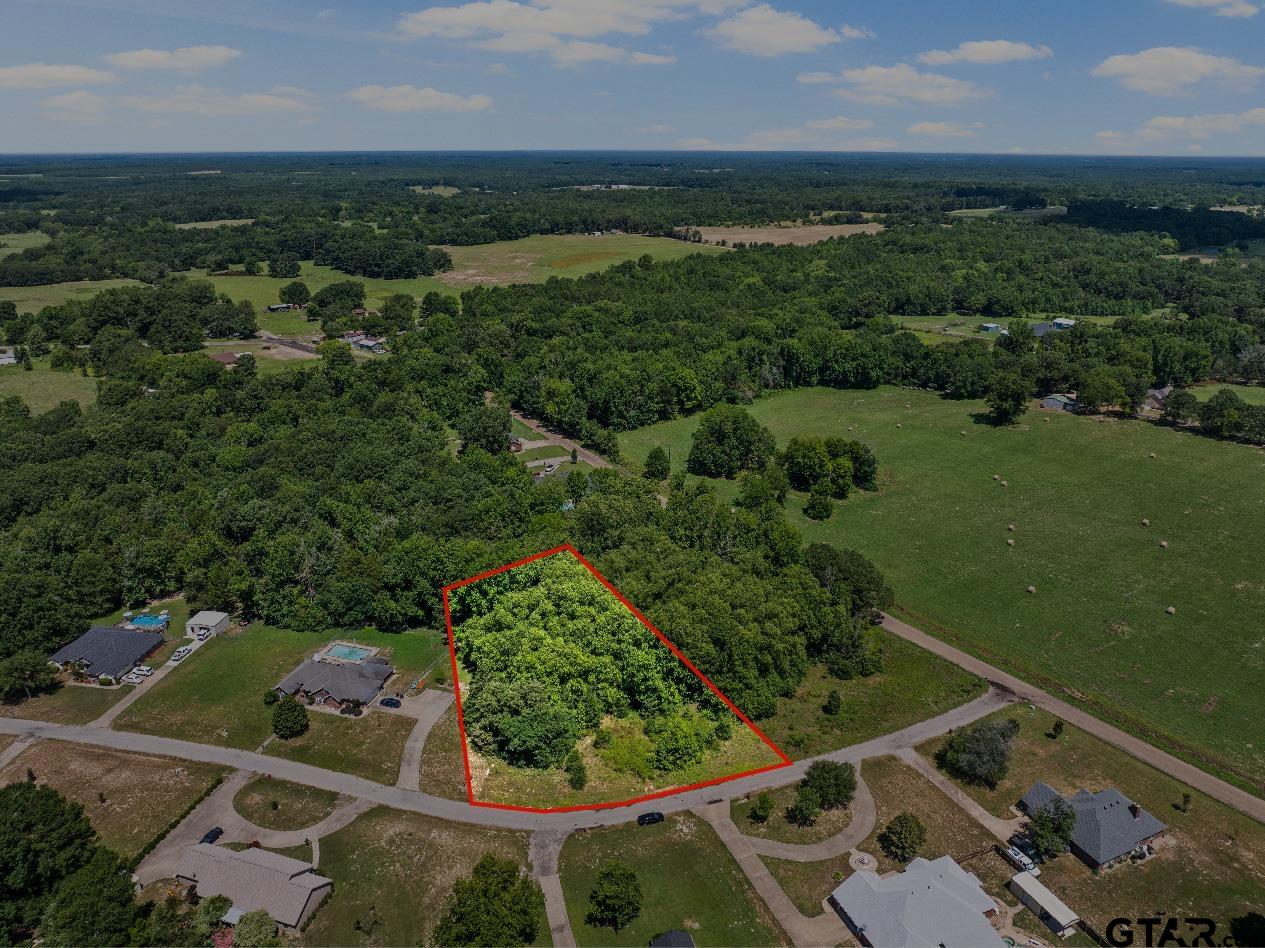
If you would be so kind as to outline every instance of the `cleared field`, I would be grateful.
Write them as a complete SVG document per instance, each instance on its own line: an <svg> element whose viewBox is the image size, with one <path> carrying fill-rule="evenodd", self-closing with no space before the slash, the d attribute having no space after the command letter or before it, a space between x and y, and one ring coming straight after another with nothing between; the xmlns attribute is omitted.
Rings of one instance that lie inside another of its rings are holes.
<svg viewBox="0 0 1265 948"><path fill-rule="evenodd" d="M705 243L714 245L724 241L731 246L735 243L768 243L780 245L809 245L836 237L847 237L859 234L877 234L885 229L884 225L875 221L859 224L781 225L758 227L703 227L695 228L701 233Z"/></svg>
<svg viewBox="0 0 1265 948"><path fill-rule="evenodd" d="M242 219L219 219L180 223L173 225L177 229L215 229L223 227L231 227L242 226L254 223L255 218L244 218Z"/></svg>
<svg viewBox="0 0 1265 948"><path fill-rule="evenodd" d="M606 269L615 264L637 259L646 254L658 260L672 260L692 254L724 252L722 248L702 246L668 238L618 234L601 236L581 235L543 235L483 245L446 247L453 259L453 269L439 276L444 284L457 288L483 284L540 283L551 277L576 277Z"/></svg>
<svg viewBox="0 0 1265 948"><path fill-rule="evenodd" d="M39 230L20 233L6 233L0 234L0 258L19 253L26 249L43 246L49 242L51 238Z"/></svg>
<svg viewBox="0 0 1265 948"><path fill-rule="evenodd" d="M64 401L77 401L84 407L95 404L97 396L97 379L83 376L77 372L50 369L47 359L33 359L31 371L26 370L20 365L0 366L0 398L16 395L22 399L35 415L44 412Z"/></svg>
<svg viewBox="0 0 1265 948"><path fill-rule="evenodd" d="M43 741L28 747L0 773L0 785L27 779L28 767L35 775L36 782L54 787L69 799L79 802L105 844L126 858L134 855L200 796L225 769L217 766L56 741Z"/></svg>
<svg viewBox="0 0 1265 948"><path fill-rule="evenodd" d="M293 280L262 275L208 275L203 269L186 272L188 277L211 280L218 291L226 294L235 300L249 299L259 312L258 319L260 327L282 334L292 334L280 326L290 326L302 316L293 312L269 314L263 310L267 305L279 303L279 290ZM313 294L332 283L348 280L355 280L365 284L368 306L376 307L392 294L403 293L419 297L430 291L453 293L437 279L429 277L401 280L383 280L351 276L326 266L318 266L309 261L302 261L300 278ZM302 320L306 325L302 332L312 331L319 333L320 325Z"/></svg>
<svg viewBox="0 0 1265 948"><path fill-rule="evenodd" d="M315 915L301 937L302 943L316 946L403 945L429 944L429 934L440 919L454 880L467 874L486 852L527 864L527 834L434 819L423 815L380 808L365 814L343 829L320 840L320 872L334 880L334 893ZM548 923L542 916L538 926L538 944L550 943Z"/></svg>
<svg viewBox="0 0 1265 948"><path fill-rule="evenodd" d="M569 917L577 943L582 946L640 946L671 929L685 929L699 946L767 946L788 944L786 937L714 831L705 822L689 814L672 814L661 824L645 827L630 825L599 829L568 837L560 856L560 873ZM644 895L640 915L621 931L591 926L585 921L589 908L588 898L600 867L610 860L617 860L633 867Z"/></svg>
<svg viewBox="0 0 1265 948"><path fill-rule="evenodd" d="M85 724L97 718L133 689L130 685L113 688L84 685L66 684L56 690L17 704L0 704L0 716L44 721L61 724Z"/></svg>
<svg viewBox="0 0 1265 948"><path fill-rule="evenodd" d="M227 352L239 354L250 352L255 357L257 370L260 374L276 373L320 361L320 356L266 341L234 341L227 342L208 342L204 351L206 355Z"/></svg>
<svg viewBox="0 0 1265 948"><path fill-rule="evenodd" d="M1259 739L1261 671L1265 668L1260 625L1244 618L1265 614L1265 584L1251 554L1265 528L1265 495L1260 490L1265 452L1138 422L1031 411L1014 427L1000 429L972 422L983 403L947 401L929 393L886 388L872 391L799 390L757 401L750 411L784 443L790 436L810 434L857 437L874 447L880 461L880 490L841 502L832 520L817 524L802 517L803 496L791 495L786 511L807 539L860 549L883 569L895 590L899 609L910 621L1153 741L1258 790L1265 781L1265 745ZM686 459L696 419L683 419L624 434L620 446L637 463L656 443L671 448L676 466Z"/></svg>
<svg viewBox="0 0 1265 948"><path fill-rule="evenodd" d="M1265 405L1265 386L1254 386L1214 383L1207 383L1189 387L1189 391L1200 401L1206 401L1223 389L1228 389L1236 394L1245 402L1252 405Z"/></svg>
<svg viewBox="0 0 1265 948"><path fill-rule="evenodd" d="M0 300L11 300L15 303L19 312L36 312L46 306L61 304L70 299L91 296L104 289L121 286L138 285L138 281L127 279L108 279L95 281L75 281L53 284L17 287L0 287Z"/></svg>
<svg viewBox="0 0 1265 948"><path fill-rule="evenodd" d="M1112 917L1143 917L1160 904L1172 916L1198 915L1215 919L1220 930L1228 931L1230 920L1265 904L1265 827L1070 725L1057 740L1048 737L1055 718L1041 710L1019 705L996 715L1018 719L1020 728L1009 774L996 790L963 785L963 789L995 815L1012 818L1011 806L1039 779L1067 795L1085 787L1093 792L1112 785L1170 826L1154 857L1141 864L1128 864L1097 876L1071 854L1042 865L1042 880L1071 907L1101 931ZM940 743L938 739L918 749L931 759ZM1184 792L1192 795L1188 813L1178 809Z"/></svg>
<svg viewBox="0 0 1265 948"><path fill-rule="evenodd" d="M281 831L303 829L319 822L333 812L337 804L338 795L328 791L278 780L259 777L240 789L233 800L233 807L241 816L258 826Z"/></svg>
<svg viewBox="0 0 1265 948"><path fill-rule="evenodd" d="M442 197L450 197L460 193L460 189L452 186L437 185L433 186L414 185L409 187L409 190L417 193L434 195Z"/></svg>

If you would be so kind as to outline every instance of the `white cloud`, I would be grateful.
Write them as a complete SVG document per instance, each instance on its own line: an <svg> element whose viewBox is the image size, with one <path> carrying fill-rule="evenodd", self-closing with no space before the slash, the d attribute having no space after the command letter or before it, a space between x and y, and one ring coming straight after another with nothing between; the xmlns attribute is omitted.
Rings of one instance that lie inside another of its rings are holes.
<svg viewBox="0 0 1265 948"><path fill-rule="evenodd" d="M1096 137L1102 144L1134 149L1157 143L1182 139L1198 141L1214 136L1239 134L1252 129L1265 129L1265 108L1255 108L1243 112L1235 113L1211 113L1182 116L1164 115L1151 118L1138 129L1132 132L1109 130L1096 133Z"/></svg>
<svg viewBox="0 0 1265 948"><path fill-rule="evenodd" d="M330 8L320 10L316 14L317 19L328 19L334 17L337 13L336 9Z"/></svg>
<svg viewBox="0 0 1265 948"><path fill-rule="evenodd" d="M758 56L768 57L794 53L812 52L839 41L840 34L792 11L780 11L767 4L760 4L740 11L703 32L707 37L727 49Z"/></svg>
<svg viewBox="0 0 1265 948"><path fill-rule="evenodd" d="M836 83L840 81L840 77L834 73L823 71L812 71L797 75L797 81L803 84L819 84Z"/></svg>
<svg viewBox="0 0 1265 948"><path fill-rule="evenodd" d="M641 135L654 135L671 133L675 131L674 127L668 124L658 123L636 128L626 129L626 133Z"/></svg>
<svg viewBox="0 0 1265 948"><path fill-rule="evenodd" d="M136 95L119 97L116 101L120 106L149 113L175 113L208 117L236 117L275 113L314 111L314 107L292 95L280 95L273 92L236 94L198 85L177 86L171 93L159 95Z"/></svg>
<svg viewBox="0 0 1265 948"><path fill-rule="evenodd" d="M1243 0L1167 0L1170 4L1191 8L1212 9L1217 16L1235 18L1253 17L1260 12L1260 7Z"/></svg>
<svg viewBox="0 0 1265 948"><path fill-rule="evenodd" d="M873 127L873 122L867 119L860 119L841 116L810 121L806 123L806 128L822 131L853 131L869 129Z"/></svg>
<svg viewBox="0 0 1265 948"><path fill-rule="evenodd" d="M892 151L898 149L900 144L897 140L890 138L875 137L847 142L848 150L861 151Z"/></svg>
<svg viewBox="0 0 1265 948"><path fill-rule="evenodd" d="M839 32L843 38L852 40L874 38L876 34L872 31L866 28L856 27L848 24L844 24L839 28Z"/></svg>
<svg viewBox="0 0 1265 948"><path fill-rule="evenodd" d="M974 123L967 125L943 121L925 121L912 124L906 130L908 134L926 137L971 137L976 134L976 130L984 127L983 123Z"/></svg>
<svg viewBox="0 0 1265 948"><path fill-rule="evenodd" d="M0 67L0 89L34 89L53 88L58 86L99 84L117 81L116 77L110 72L93 68L75 65L60 65L39 63Z"/></svg>
<svg viewBox="0 0 1265 948"><path fill-rule="evenodd" d="M178 70L184 72L196 72L209 68L225 65L243 56L241 51L225 45L184 47L171 50L142 49L108 54L101 58L121 69L157 69Z"/></svg>
<svg viewBox="0 0 1265 948"><path fill-rule="evenodd" d="M801 83L844 83L843 87L835 90L835 94L849 101L871 105L892 106L915 102L939 105L955 105L971 99L985 98L992 95L991 91L972 82L958 79L931 72L923 72L907 64L899 64L891 67L873 66L844 70L837 75L815 72L802 74L798 78Z"/></svg>
<svg viewBox="0 0 1265 948"><path fill-rule="evenodd" d="M40 103L47 111L46 116L56 121L77 124L102 124L107 120L108 98L86 90L75 91L42 99Z"/></svg>
<svg viewBox="0 0 1265 948"><path fill-rule="evenodd" d="M839 134L867 130L873 127L873 121L840 116L805 122L801 125L754 130L738 141L718 142L707 139L682 139L678 144L686 141L693 142L689 147L704 147L719 150L768 150L792 149L837 151L844 150L872 150L873 142L882 141L885 147L897 144L888 139L842 139Z"/></svg>
<svg viewBox="0 0 1265 948"><path fill-rule="evenodd" d="M1118 79L1126 88L1156 95L1189 95L1192 87L1207 80L1235 89L1250 87L1265 73L1265 69L1245 64L1231 58L1210 55L1195 47L1156 47L1133 54L1123 54L1109 57L1091 71L1094 76Z"/></svg>
<svg viewBox="0 0 1265 948"><path fill-rule="evenodd" d="M918 58L920 62L930 65L945 65L959 63L984 64L997 64L1018 61L1049 58L1053 56L1052 50L1047 46L1005 40L965 41L952 50L933 50L920 54Z"/></svg>
<svg viewBox="0 0 1265 948"><path fill-rule="evenodd" d="M609 34L644 36L655 24L701 13L720 14L742 5L746 0L524 0L476 0L454 6L434 6L400 16L399 29L408 38L437 38L469 42L480 47L505 51L549 54L559 67L598 61L638 64L658 64L676 61L672 56L624 49L595 41Z"/></svg>
<svg viewBox="0 0 1265 948"><path fill-rule="evenodd" d="M391 87L367 85L352 90L345 94L368 108L384 111L403 112L426 111L469 112L486 110L494 104L490 96L480 94L465 96L440 91L430 87L419 87L405 84Z"/></svg>

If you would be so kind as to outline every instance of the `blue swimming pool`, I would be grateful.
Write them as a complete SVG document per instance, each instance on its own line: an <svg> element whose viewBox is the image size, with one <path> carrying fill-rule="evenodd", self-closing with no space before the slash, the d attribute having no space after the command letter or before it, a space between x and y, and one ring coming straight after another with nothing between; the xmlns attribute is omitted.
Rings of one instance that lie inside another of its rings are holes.
<svg viewBox="0 0 1265 948"><path fill-rule="evenodd" d="M374 651L370 648L348 645L341 643L336 643L330 646L326 654L330 657L350 662L361 662Z"/></svg>
<svg viewBox="0 0 1265 948"><path fill-rule="evenodd" d="M163 617L155 615L141 615L131 618L130 623L138 627L147 629L165 627L168 620Z"/></svg>

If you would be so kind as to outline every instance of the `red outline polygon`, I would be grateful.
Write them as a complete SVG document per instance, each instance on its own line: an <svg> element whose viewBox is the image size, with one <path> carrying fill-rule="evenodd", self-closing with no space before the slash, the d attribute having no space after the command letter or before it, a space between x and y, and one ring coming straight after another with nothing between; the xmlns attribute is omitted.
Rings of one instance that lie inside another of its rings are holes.
<svg viewBox="0 0 1265 948"><path fill-rule="evenodd" d="M770 739L638 609L621 594L593 565L570 544L564 544L444 586L441 590L448 636L458 722L462 745L463 760L468 801L472 806L536 813L549 813L607 809L627 806L710 786L786 767L792 763L791 759ZM448 592L558 553L570 553L644 625L748 727L781 759L779 763L619 801L557 807L534 807L477 800L474 796L467 739L463 719L459 673Z"/></svg>

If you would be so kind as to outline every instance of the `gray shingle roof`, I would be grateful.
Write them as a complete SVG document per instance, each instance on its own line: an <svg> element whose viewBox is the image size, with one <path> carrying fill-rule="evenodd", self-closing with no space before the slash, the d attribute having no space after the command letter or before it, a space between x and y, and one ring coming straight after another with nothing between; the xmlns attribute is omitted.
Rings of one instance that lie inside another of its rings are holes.
<svg viewBox="0 0 1265 948"><path fill-rule="evenodd" d="M354 701L367 704L380 691L384 683L395 672L391 664L374 662L337 664L307 659L276 686L287 695L301 691L311 694L325 690L338 701Z"/></svg>
<svg viewBox="0 0 1265 948"><path fill-rule="evenodd" d="M176 875L180 879L194 882L200 897L223 895L231 900L234 908L247 912L263 909L280 924L296 928L302 921L305 909L332 884L332 880L316 874L308 863L257 848L237 852L212 844L197 844L187 848L182 855Z"/></svg>
<svg viewBox="0 0 1265 948"><path fill-rule="evenodd" d="M934 860L915 858L903 872L884 878L869 870L857 871L833 891L832 898L870 944L878 948L986 948L1001 948L1004 943L982 913L996 908L995 903L983 890L979 879L959 866L947 855Z"/></svg>
<svg viewBox="0 0 1265 948"><path fill-rule="evenodd" d="M82 665L87 673L94 676L108 675L116 678L127 672L160 645L164 639L163 634L103 626L94 626L73 642L54 653L49 660L60 665L75 663Z"/></svg>
<svg viewBox="0 0 1265 948"><path fill-rule="evenodd" d="M1114 788L1110 787L1094 793L1084 789L1065 799L1076 813L1076 823L1071 840L1073 846L1098 865L1103 865L1128 854L1142 842L1164 831L1168 827L1140 806L1135 813L1130 801ZM1047 784L1039 782L1019 801L1030 815L1061 795Z"/></svg>

